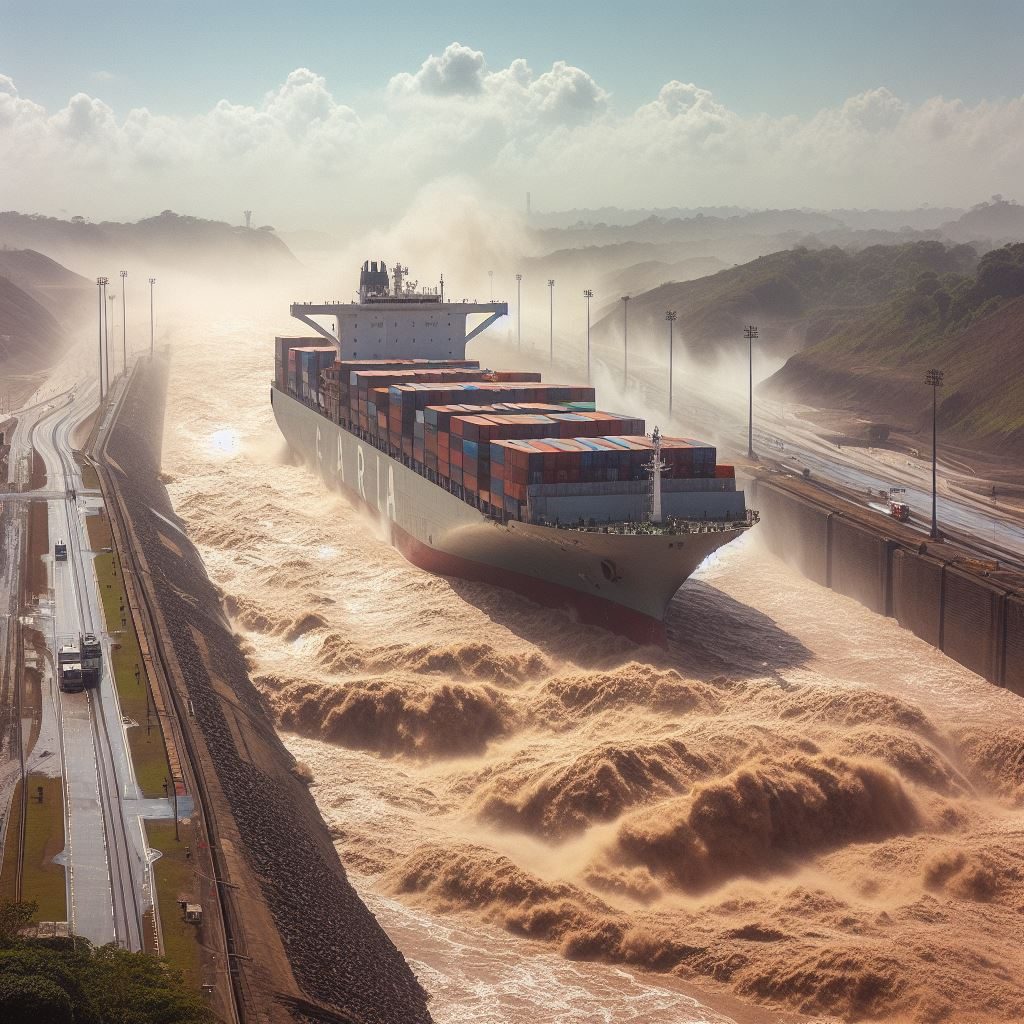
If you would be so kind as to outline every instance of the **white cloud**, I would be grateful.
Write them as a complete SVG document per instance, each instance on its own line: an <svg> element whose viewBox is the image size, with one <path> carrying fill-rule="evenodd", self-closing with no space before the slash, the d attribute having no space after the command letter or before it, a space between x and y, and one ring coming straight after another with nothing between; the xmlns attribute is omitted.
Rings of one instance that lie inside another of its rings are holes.
<svg viewBox="0 0 1024 1024"><path fill-rule="evenodd" d="M333 94L324 75L300 67L254 104L222 99L197 116L177 117L140 107L120 115L98 98L80 92L54 112L20 95L13 80L0 74L0 178L5 184L5 204L42 212L73 206L98 217L137 216L170 206L207 216L235 217L235 206L252 205L275 223L338 226L353 218L389 218L402 213L425 184L457 174L476 181L484 191L516 203L527 188L541 206L738 204L754 206L903 206L926 202L967 204L996 191L1014 195L1024 169L1024 98L970 105L940 96L912 106L881 86L807 117L740 116L697 83L673 80L635 110L618 108L607 90L586 71L560 60L537 72L522 58L492 69L481 52L456 41L415 69L396 74L358 111Z"/></svg>

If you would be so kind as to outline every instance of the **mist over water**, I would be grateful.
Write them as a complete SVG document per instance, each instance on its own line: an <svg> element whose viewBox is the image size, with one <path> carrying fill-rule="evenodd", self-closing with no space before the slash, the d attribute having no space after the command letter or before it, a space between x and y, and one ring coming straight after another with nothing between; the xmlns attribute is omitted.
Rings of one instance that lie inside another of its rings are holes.
<svg viewBox="0 0 1024 1024"><path fill-rule="evenodd" d="M284 327L284 297L235 319L176 319L164 460L171 493L247 646L253 673L294 754L313 769L314 792L354 881L435 997L432 1010L438 1022L778 1020L778 1010L742 1009L761 1004L822 1018L1011 1021L1024 1017L1018 938L1024 909L1024 743L1019 699L997 690L881 617L807 582L760 550L755 533L721 551L684 586L670 609L670 649L642 648L493 588L425 575L380 541L378 526L289 460L269 405L273 334Z"/></svg>

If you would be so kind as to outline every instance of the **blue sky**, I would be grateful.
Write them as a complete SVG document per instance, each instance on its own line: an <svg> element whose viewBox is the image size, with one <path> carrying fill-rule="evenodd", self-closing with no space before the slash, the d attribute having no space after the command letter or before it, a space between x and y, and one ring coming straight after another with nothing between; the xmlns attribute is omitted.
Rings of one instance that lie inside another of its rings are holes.
<svg viewBox="0 0 1024 1024"><path fill-rule="evenodd" d="M967 3L858 0L813 2L635 2L623 5L563 2L392 4L204 0L114 0L98 5L66 0L0 0L0 70L14 79L22 94L54 109L79 90L101 97L120 113L135 105L174 114L198 113L220 98L252 103L301 65L323 74L336 98L349 103L383 87L394 72L416 69L425 57L456 40L483 51L490 66L505 66L517 56L542 69L561 59L585 69L609 92L615 105L633 106L650 99L667 80L695 81L739 114L805 115L873 87L884 86L911 103L938 94L971 102L1024 95L1020 47L1024 34L1024 3L996 0ZM117 76L104 82L101 71Z"/></svg>
<svg viewBox="0 0 1024 1024"><path fill-rule="evenodd" d="M997 192L1018 198L1024 175L1024 0L751 2L636 0L626 5L562 2L394 4L212 0L115 0L88 6L77 0L0 0L0 207L101 217L141 217L168 207L216 218L245 200L276 225L390 221L438 183L518 210L528 189L538 210L601 206L906 207L973 204Z"/></svg>

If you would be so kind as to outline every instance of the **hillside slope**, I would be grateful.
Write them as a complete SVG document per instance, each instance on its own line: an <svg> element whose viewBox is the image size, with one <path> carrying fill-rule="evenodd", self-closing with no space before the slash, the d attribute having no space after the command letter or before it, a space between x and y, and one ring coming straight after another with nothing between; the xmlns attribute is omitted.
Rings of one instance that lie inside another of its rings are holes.
<svg viewBox="0 0 1024 1024"><path fill-rule="evenodd" d="M5 277L0 277L0 374L8 385L17 377L38 372L54 362L63 351L66 344L65 332L53 315L34 298Z"/></svg>
<svg viewBox="0 0 1024 1024"><path fill-rule="evenodd" d="M969 245L948 247L937 241L925 241L896 246L873 246L854 253L835 248L816 250L800 248L775 253L691 282L666 284L632 298L629 307L630 338L642 346L646 341L663 339L665 310L677 310L679 336L692 357L709 358L741 344L743 325L751 322L760 326L760 347L769 354L787 356L834 333L842 324L855 321L924 272L965 274L977 265L977 254ZM598 322L594 330L608 338L621 338L622 311L617 309Z"/></svg>
<svg viewBox="0 0 1024 1024"><path fill-rule="evenodd" d="M0 249L0 274L45 307L59 321L64 324L76 323L83 313L91 313L95 287L91 282L41 253L31 249Z"/></svg>
<svg viewBox="0 0 1024 1024"><path fill-rule="evenodd" d="M200 271L215 270L222 276L243 275L298 267L298 261L272 229L251 229L178 214L166 209L159 215L131 223L109 222L87 223L81 217L70 221L9 211L0 213L0 245L41 250L64 262L78 265L84 260L145 258L152 265Z"/></svg>
<svg viewBox="0 0 1024 1024"><path fill-rule="evenodd" d="M924 382L925 371L933 366L945 370L945 385L939 395L939 424L948 439L989 450L1024 455L1024 244L1016 244L986 253L974 274L942 276L923 272L913 284L900 290L893 297L793 357L760 388L765 395L882 418L894 426L917 431L930 425L931 394Z"/></svg>

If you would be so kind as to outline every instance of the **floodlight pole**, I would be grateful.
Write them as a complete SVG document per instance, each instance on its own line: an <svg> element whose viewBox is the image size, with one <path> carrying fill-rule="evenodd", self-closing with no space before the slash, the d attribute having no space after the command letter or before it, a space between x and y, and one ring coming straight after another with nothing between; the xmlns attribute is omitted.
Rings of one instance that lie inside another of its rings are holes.
<svg viewBox="0 0 1024 1024"><path fill-rule="evenodd" d="M628 303L630 300L630 295L623 295L621 299L623 306L624 354L624 366L623 389L626 390L628 382Z"/></svg>
<svg viewBox="0 0 1024 1024"><path fill-rule="evenodd" d="M98 332L99 384L100 401L102 402L105 394L104 387L103 360L103 342L104 314L105 306L103 298L103 290L107 282L107 277L97 277L99 307L98 314Z"/></svg>
<svg viewBox="0 0 1024 1024"><path fill-rule="evenodd" d="M548 279L547 283L549 288L549 363L553 364L553 291L555 283L555 279Z"/></svg>
<svg viewBox="0 0 1024 1024"><path fill-rule="evenodd" d="M520 272L515 275L517 286L517 351L521 351L521 284L523 276Z"/></svg>
<svg viewBox="0 0 1024 1024"><path fill-rule="evenodd" d="M674 357L673 332L673 328L677 315L675 310L668 310L665 314L665 318L669 326L669 378L668 401L668 414L671 421L673 409Z"/></svg>
<svg viewBox="0 0 1024 1024"><path fill-rule="evenodd" d="M154 327L155 323L154 314L154 286L156 282L155 276L148 279L150 287L151 326L151 360L154 355L154 340L155 334Z"/></svg>
<svg viewBox="0 0 1024 1024"><path fill-rule="evenodd" d="M748 396L748 457L752 460L756 459L752 444L752 410L753 402L752 397L753 393L752 372L752 341L758 337L758 328L754 325L748 325L744 330L744 335L748 342L748 383L749 387Z"/></svg>
<svg viewBox="0 0 1024 1024"><path fill-rule="evenodd" d="M933 433L932 456L932 511L930 539L935 540L941 540L937 523L937 390L943 386L944 372L938 369L929 369L926 374L926 383L933 389Z"/></svg>
<svg viewBox="0 0 1024 1024"><path fill-rule="evenodd" d="M587 289L582 293L586 300L587 318L586 345L586 349L587 359L586 363L587 369L587 377L588 385L591 381L591 341L590 337L591 329L591 300L594 294L592 289Z"/></svg>
<svg viewBox="0 0 1024 1024"><path fill-rule="evenodd" d="M123 349L123 372L127 375L127 358L126 335L126 284L127 270L121 269L120 276L122 280L122 327Z"/></svg>

